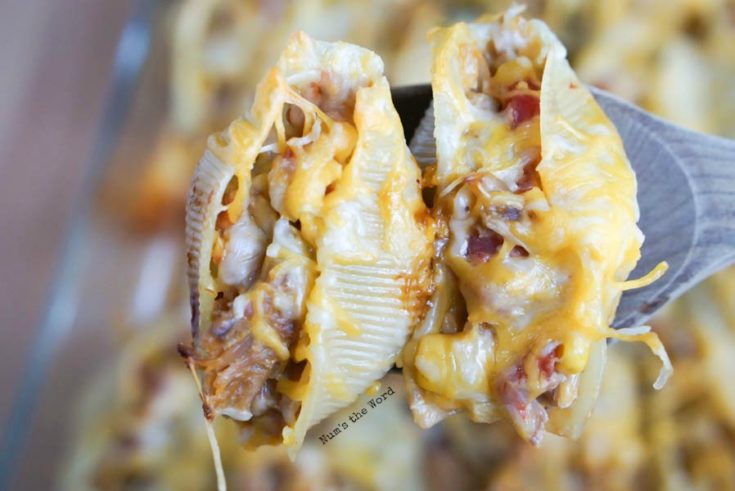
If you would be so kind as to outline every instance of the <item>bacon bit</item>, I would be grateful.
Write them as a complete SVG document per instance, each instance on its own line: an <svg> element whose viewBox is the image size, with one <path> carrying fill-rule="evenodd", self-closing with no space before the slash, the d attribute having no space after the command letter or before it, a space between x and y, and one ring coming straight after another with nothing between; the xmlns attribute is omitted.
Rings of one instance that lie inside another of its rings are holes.
<svg viewBox="0 0 735 491"><path fill-rule="evenodd" d="M498 382L499 393L505 409L510 419L520 434L535 446L539 445L543 437L543 431L545 424L548 420L548 415L543 403L566 377L556 371L556 365L563 352L563 345L551 341L544 347L539 354L530 351L525 359L505 372ZM527 362L537 363L539 375L539 398L531 399L529 392L528 379L525 368Z"/></svg>
<svg viewBox="0 0 735 491"><path fill-rule="evenodd" d="M294 153L290 146L286 146L286 149L283 155L283 159L289 161L294 158Z"/></svg>
<svg viewBox="0 0 735 491"><path fill-rule="evenodd" d="M537 174L535 170L535 166L528 164L524 167L522 176L517 183L517 193L523 193L528 191L538 186L539 182Z"/></svg>
<svg viewBox="0 0 735 491"><path fill-rule="evenodd" d="M521 365L515 367L503 381L500 387L500 394L505 409L509 417L519 433L533 445L538 447L543 437L543 430L548 418L545 408L536 400L529 400L526 375Z"/></svg>
<svg viewBox="0 0 735 491"><path fill-rule="evenodd" d="M575 89L579 87L578 86L576 83L572 82L570 82L568 86L570 90L571 89Z"/></svg>
<svg viewBox="0 0 735 491"><path fill-rule="evenodd" d="M524 258L529 256L529 252L524 248L521 246L515 246L511 249L510 253L510 257L518 258L519 257L524 257Z"/></svg>
<svg viewBox="0 0 735 491"><path fill-rule="evenodd" d="M466 257L473 262L481 263L485 263L498 252L504 241L503 237L496 232L490 229L480 229L471 235L468 239L467 244Z"/></svg>
<svg viewBox="0 0 735 491"><path fill-rule="evenodd" d="M540 187L540 182L539 177L536 171L536 167L541 160L541 155L539 149L534 149L532 154L527 155L528 162L523 166L523 173L521 177L517 182L517 188L516 193L523 193L530 190L535 187Z"/></svg>
<svg viewBox="0 0 735 491"><path fill-rule="evenodd" d="M563 349L563 345L558 345L555 349L546 355L539 358L538 363L539 369L545 378L550 378L555 371L556 364L561 356Z"/></svg>
<svg viewBox="0 0 735 491"><path fill-rule="evenodd" d="M506 107L506 114L508 118L511 129L515 129L522 123L530 119L539 114L540 111L539 100L537 96L529 94L519 94L511 97L508 101Z"/></svg>

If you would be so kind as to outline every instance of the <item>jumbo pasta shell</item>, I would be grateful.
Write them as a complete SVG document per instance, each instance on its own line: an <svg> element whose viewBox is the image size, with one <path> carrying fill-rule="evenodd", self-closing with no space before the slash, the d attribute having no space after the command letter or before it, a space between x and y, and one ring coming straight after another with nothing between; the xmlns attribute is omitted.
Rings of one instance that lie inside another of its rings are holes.
<svg viewBox="0 0 735 491"><path fill-rule="evenodd" d="M192 186L187 225L194 337L193 361L199 369L206 406L213 415L224 415L239 421L249 445L285 443L293 456L311 426L350 403L390 369L422 311L429 285L428 266L431 256L432 223L421 197L419 169L407 148L380 59L371 52L345 43L323 43L299 34L292 37L279 62L260 85L249 119L234 121L226 131L212 137Z"/></svg>
<svg viewBox="0 0 735 491"><path fill-rule="evenodd" d="M212 151L206 150L195 171L190 188L186 210L186 222L185 237L187 253L187 274L190 292L190 301L192 312L192 326L194 338L198 335L201 318L210 319L212 306L212 297L210 293L214 290L209 261L214 241L213 233L217 217L225 208L222 204L222 199L228 185L235 174L235 168L222 162Z"/></svg>
<svg viewBox="0 0 735 491"><path fill-rule="evenodd" d="M432 32L436 166L433 177L438 250L442 252L435 271L437 283L429 316L414 332L404 352L404 369L412 409L419 424L429 426L452 412L465 411L474 421L489 422L504 416L523 437L538 445L546 428L570 436L578 435L597 398L605 361L605 339L612 337L645 342L662 360L665 368L654 387L660 387L671 368L660 341L645 328L614 332L610 327L622 290L633 285L624 282L640 256L642 236L637 226L636 181L614 127L568 65L565 49L543 22L523 19L515 7L501 15L482 18L474 23L460 23ZM414 141L414 148L430 154L425 127Z"/></svg>
<svg viewBox="0 0 735 491"><path fill-rule="evenodd" d="M416 224L414 213L423 209L418 186L419 172L405 146L398 117L391 105L388 84L382 81L357 93L355 106L355 121L358 137L354 153L343 175L360 193L343 201L336 200L328 205L324 217L324 233L317 246L321 274L309 298L306 328L310 341L306 356L312 368L308 394L303 403L301 414L292 434L297 441L303 439L306 429L355 398L391 367L405 342L411 327L422 311L421 295L428 278L424 277L429 258L429 237L424 229ZM348 248L343 242L346 235L351 244ZM410 204L407 209L399 203Z"/></svg>

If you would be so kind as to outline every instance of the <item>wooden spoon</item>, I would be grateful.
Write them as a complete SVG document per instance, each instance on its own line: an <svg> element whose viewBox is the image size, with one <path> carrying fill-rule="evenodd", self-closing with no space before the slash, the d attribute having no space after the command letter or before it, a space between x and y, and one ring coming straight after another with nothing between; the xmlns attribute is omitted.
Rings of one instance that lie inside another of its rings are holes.
<svg viewBox="0 0 735 491"><path fill-rule="evenodd" d="M639 225L646 237L642 250L642 257L630 278L641 277L662 261L668 262L670 268L663 277L648 287L625 292L617 311L615 327L639 325L664 305L713 273L735 262L735 141L690 131L664 121L602 90L591 88L593 95L615 125L623 140L626 152L637 175L640 212ZM393 99L403 123L407 141L411 139L432 100L431 85L393 88Z"/></svg>

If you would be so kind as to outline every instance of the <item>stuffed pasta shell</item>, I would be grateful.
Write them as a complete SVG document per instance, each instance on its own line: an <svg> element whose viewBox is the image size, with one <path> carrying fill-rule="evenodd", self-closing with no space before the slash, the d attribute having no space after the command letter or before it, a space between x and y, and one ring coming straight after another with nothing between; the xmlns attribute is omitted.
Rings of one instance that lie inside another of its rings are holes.
<svg viewBox="0 0 735 491"><path fill-rule="evenodd" d="M236 120L223 132L213 135L194 175L187 206L187 240L192 312L193 346L184 352L200 377L205 410L210 418L220 414L238 422L249 446L284 443L293 454L299 448L309 427L348 404L390 369L426 303L434 228L421 196L420 172L405 143L401 123L394 108L380 57L355 45L315 41L302 33L293 35L278 62L259 85L249 117Z"/></svg>
<svg viewBox="0 0 735 491"><path fill-rule="evenodd" d="M430 36L433 46L432 86L436 164L426 177L435 188L436 246L435 290L430 311L405 348L404 362L412 409L418 424L428 427L455 411L466 410L475 421L486 422L508 418L523 437L538 445L545 429L576 437L596 398L605 365L606 339L612 337L644 341L666 364L655 386L662 386L670 370L664 349L656 336L645 328L615 331L610 327L622 291L651 281L665 270L665 264L639 282L625 282L639 257L643 236L637 225L636 181L615 128L569 66L564 47L541 20L524 20L514 8L506 14L435 30ZM419 134L414 141L421 148L429 135Z"/></svg>

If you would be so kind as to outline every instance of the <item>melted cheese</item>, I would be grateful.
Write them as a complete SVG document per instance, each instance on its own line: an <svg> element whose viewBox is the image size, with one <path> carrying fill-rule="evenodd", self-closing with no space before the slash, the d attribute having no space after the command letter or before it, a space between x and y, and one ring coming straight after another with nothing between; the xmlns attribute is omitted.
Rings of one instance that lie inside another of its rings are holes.
<svg viewBox="0 0 735 491"><path fill-rule="evenodd" d="M550 377L562 376L556 400L566 408L576 397L577 380L589 364L592 346L607 336L644 341L665 361L665 352L653 333L619 334L609 329L622 290L645 285L665 271L665 264L649 277L633 282L624 281L640 256L642 235L637 226L636 180L614 127L568 66L564 49L544 24L506 14L478 24L458 24L432 33L434 45L433 85L438 163L432 178L438 189L435 209L449 231L443 258L456 278L467 310L467 322L459 333L443 333L440 322L417 330L405 353L406 376L419 384L411 399L423 410L436 413L463 407L475 415L479 400L505 406L505 382L519 373L529 402L548 390ZM539 368L557 345L552 374ZM418 417L426 422L436 417L418 413ZM534 110L534 98L541 98Z"/></svg>
<svg viewBox="0 0 735 491"><path fill-rule="evenodd" d="M481 329L469 329L455 334L429 334L420 340L416 357L416 366L418 373L418 381L421 386L450 399L466 399L485 392L491 381L487 354L493 352L494 344L492 333Z"/></svg>

